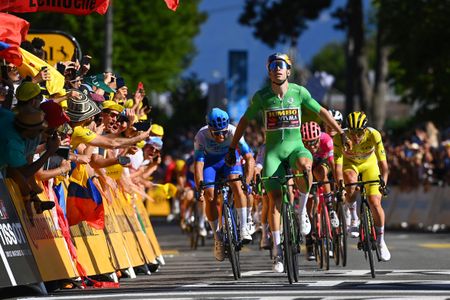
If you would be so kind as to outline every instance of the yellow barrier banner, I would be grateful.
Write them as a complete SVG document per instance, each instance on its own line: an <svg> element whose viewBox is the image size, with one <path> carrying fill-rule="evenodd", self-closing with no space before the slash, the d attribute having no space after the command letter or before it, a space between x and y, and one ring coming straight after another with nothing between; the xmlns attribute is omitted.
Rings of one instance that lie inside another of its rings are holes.
<svg viewBox="0 0 450 300"><path fill-rule="evenodd" d="M146 235L150 241L153 250L156 256L161 256L162 252L159 243L157 239L150 219L148 215L142 199L139 195L138 197L137 195L135 203L137 211L138 212L144 226Z"/></svg>
<svg viewBox="0 0 450 300"><path fill-rule="evenodd" d="M33 214L31 220L27 215L23 200L18 187L11 179L6 179L6 185L13 200L17 211L26 234L30 242L30 246L39 269L43 281L48 281L78 277L78 274L71 258L66 244L54 214L54 209L50 211L46 211L40 215ZM39 194L40 199L44 201L48 200L48 196L44 194Z"/></svg>
<svg viewBox="0 0 450 300"><path fill-rule="evenodd" d="M132 229L121 206L121 202L117 194L110 190L111 194L115 196L115 197L110 205L111 211L115 216L120 232L121 230L122 237L125 243L124 245L127 251L130 260L133 267L144 265L145 261L143 256L139 250L139 246L138 242L135 237Z"/></svg>
<svg viewBox="0 0 450 300"><path fill-rule="evenodd" d="M131 260L129 256L128 251L126 247L126 243L122 235L122 232L119 226L119 224L113 211L111 206L107 200L104 200L103 202L105 213L105 230L104 228L105 235L109 248L113 250L109 252L112 256L114 264L116 270L122 269L126 269L132 266Z"/></svg>
<svg viewBox="0 0 450 300"><path fill-rule="evenodd" d="M131 195L119 192L118 195L122 208L129 224L132 230L134 236L138 243L139 250L144 258L145 263L150 263L156 260L156 255L153 250L151 246L150 241L144 232L141 226L137 217L136 212L134 208L134 199L132 199Z"/></svg>

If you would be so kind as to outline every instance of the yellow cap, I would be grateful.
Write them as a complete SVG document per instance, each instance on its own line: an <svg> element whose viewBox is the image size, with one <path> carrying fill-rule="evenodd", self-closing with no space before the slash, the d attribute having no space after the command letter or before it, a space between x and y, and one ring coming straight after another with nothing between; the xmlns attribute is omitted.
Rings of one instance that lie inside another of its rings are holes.
<svg viewBox="0 0 450 300"><path fill-rule="evenodd" d="M183 169L185 165L185 161L180 159L178 159L177 161L176 159L175 166L175 170L179 172L181 172Z"/></svg>
<svg viewBox="0 0 450 300"><path fill-rule="evenodd" d="M142 147L143 149L146 143L145 140L143 140L139 142L136 144L137 147L142 149Z"/></svg>
<svg viewBox="0 0 450 300"><path fill-rule="evenodd" d="M117 103L111 100L107 100L107 101L102 102L102 110L107 109L114 110L120 113L124 110L124 107Z"/></svg>
<svg viewBox="0 0 450 300"><path fill-rule="evenodd" d="M162 136L164 135L164 128L160 125L156 124L152 124L151 127L151 132L153 135Z"/></svg>
<svg viewBox="0 0 450 300"><path fill-rule="evenodd" d="M41 94L41 89L39 85L31 82L30 81L27 81L23 82L17 87L16 92L16 96L17 100L22 101L28 101L36 97Z"/></svg>

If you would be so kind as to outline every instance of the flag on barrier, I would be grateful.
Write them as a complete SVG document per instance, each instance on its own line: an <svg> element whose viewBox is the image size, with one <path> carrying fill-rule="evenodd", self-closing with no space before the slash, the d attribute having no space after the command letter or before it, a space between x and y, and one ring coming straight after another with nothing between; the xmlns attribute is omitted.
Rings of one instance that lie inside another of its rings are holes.
<svg viewBox="0 0 450 300"><path fill-rule="evenodd" d="M61 208L64 215L65 217L66 215L66 201L64 191L64 187L62 182L61 182L58 184L53 186L53 190L58 200L59 205Z"/></svg>
<svg viewBox="0 0 450 300"><path fill-rule="evenodd" d="M83 221L85 221L93 228L101 230L104 228L104 213L103 200L101 195L91 178L88 177L86 166L82 165L77 165L70 178L70 182L68 188L66 208L66 214L69 226L75 225Z"/></svg>

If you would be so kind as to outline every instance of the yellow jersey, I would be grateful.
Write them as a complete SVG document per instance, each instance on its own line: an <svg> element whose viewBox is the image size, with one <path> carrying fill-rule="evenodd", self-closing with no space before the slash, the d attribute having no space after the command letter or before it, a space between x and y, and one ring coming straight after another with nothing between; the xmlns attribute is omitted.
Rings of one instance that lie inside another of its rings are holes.
<svg viewBox="0 0 450 300"><path fill-rule="evenodd" d="M367 127L361 142L357 144L353 144L352 149L345 150L342 144L341 135L335 135L333 139L334 143L334 155L335 163L342 165L344 158L351 163L360 164L368 160L371 156L375 155L378 161L386 161L386 155L381 136L380 132L373 128ZM347 129L344 129L344 132L347 132Z"/></svg>

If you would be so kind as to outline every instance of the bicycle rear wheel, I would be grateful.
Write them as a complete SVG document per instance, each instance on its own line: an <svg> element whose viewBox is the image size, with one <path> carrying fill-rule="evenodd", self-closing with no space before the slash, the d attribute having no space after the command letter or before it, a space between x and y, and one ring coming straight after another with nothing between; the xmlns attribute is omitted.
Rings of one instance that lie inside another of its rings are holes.
<svg viewBox="0 0 450 300"><path fill-rule="evenodd" d="M231 264L234 277L235 281L236 280L241 277L239 257L239 253L236 249L236 244L237 238L235 234L235 228L236 224L233 222L232 211L228 205L223 205L223 213L225 221L225 230L227 243L226 244L228 255Z"/></svg>
<svg viewBox="0 0 450 300"><path fill-rule="evenodd" d="M321 247L322 245L323 264L323 268L327 270L329 270L329 262L330 258L329 254L330 250L330 246L331 238L329 228L329 220L328 211L326 206L322 201L321 207L322 211L321 212L321 223L322 239Z"/></svg>
<svg viewBox="0 0 450 300"><path fill-rule="evenodd" d="M369 229L369 213L367 204L364 202L362 202L361 207L362 216L361 214L362 234L362 241L363 251L365 252L366 258L368 257L370 268L372 278L375 278L375 273L373 255L372 250L371 233Z"/></svg>
<svg viewBox="0 0 450 300"><path fill-rule="evenodd" d="M295 281L294 275L293 264L294 266L293 257L293 253L291 237L292 238L290 225L292 221L289 214L289 209L287 204L283 202L282 205L282 211L283 233L283 248L284 262L285 270L287 274L290 285Z"/></svg>

